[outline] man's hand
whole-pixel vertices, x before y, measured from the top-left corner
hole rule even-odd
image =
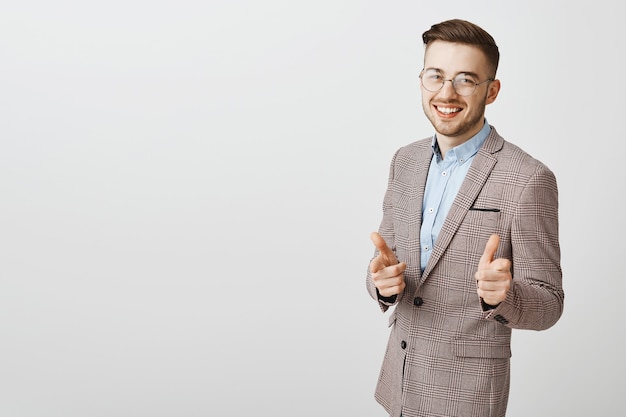
[[[511,286],[512,275],[511,274],[511,263],[509,259],[499,258],[494,260],[493,258],[500,242],[500,238],[497,234],[493,234],[488,241],[483,254],[480,259],[477,272],[475,274],[478,295],[482,298],[485,303],[492,306],[496,306],[504,300]]]
[[[406,268],[406,263],[399,263],[394,253],[387,245],[385,241],[377,232],[373,232],[370,237],[380,254],[371,261],[369,267],[374,284],[378,290],[379,294],[384,297],[390,297],[401,293],[406,286],[404,280],[403,273]]]

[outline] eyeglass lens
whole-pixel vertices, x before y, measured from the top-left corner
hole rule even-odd
[[[473,76],[466,74],[459,74],[451,80],[446,80],[438,70],[425,70],[421,76],[421,82],[425,89],[432,92],[439,91],[443,86],[446,81],[451,81],[454,89],[460,95],[465,96],[473,94],[477,84],[478,84]]]

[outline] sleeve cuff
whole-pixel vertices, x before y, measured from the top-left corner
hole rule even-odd
[[[395,303],[397,299],[397,294],[389,297],[382,296],[379,292],[377,288],[376,290],[376,293],[379,301],[386,304],[391,305]]]

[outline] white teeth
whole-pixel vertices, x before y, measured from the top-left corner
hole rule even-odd
[[[462,109],[458,108],[450,108],[438,107],[437,109],[441,112],[445,114],[449,114],[460,111]]]

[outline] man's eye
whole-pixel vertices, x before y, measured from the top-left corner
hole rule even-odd
[[[468,77],[460,77],[456,79],[457,84],[462,85],[467,85],[469,86],[474,85],[476,84],[474,80],[472,78]]]

